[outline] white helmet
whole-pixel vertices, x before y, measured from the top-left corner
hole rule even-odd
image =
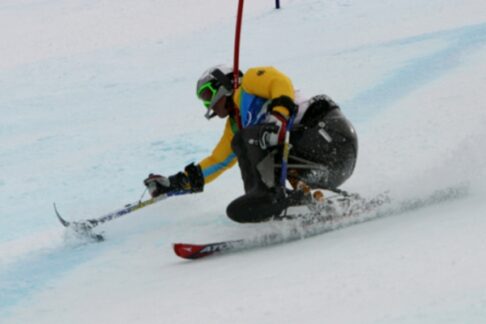
[[[202,100],[207,109],[205,117],[209,119],[215,116],[213,109],[215,105],[221,98],[225,96],[230,97],[233,93],[233,68],[226,65],[216,65],[206,70],[197,81],[196,93],[198,98]],[[241,70],[240,73],[240,78],[242,75]]]

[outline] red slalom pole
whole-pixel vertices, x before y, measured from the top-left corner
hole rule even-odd
[[[239,84],[239,60],[240,42],[241,28],[243,12],[244,0],[239,0],[237,15],[236,27],[235,36],[234,57],[234,61],[233,68],[234,66],[233,77],[233,86],[235,90],[238,88]]]

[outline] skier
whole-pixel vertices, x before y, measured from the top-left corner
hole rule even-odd
[[[211,119],[216,116],[227,119],[223,135],[211,155],[196,164],[188,164],[183,171],[168,177],[151,173],[144,183],[152,197],[171,192],[202,192],[205,186],[238,161],[244,186],[245,194],[231,202],[227,208],[228,218],[241,223],[266,221],[273,218],[278,218],[287,207],[304,203],[309,195],[295,186],[296,182],[305,183],[306,187],[335,190],[352,175],[355,166],[358,149],[357,135],[351,123],[346,119],[338,105],[326,95],[319,95],[308,99],[304,98],[294,88],[289,78],[274,67],[260,67],[250,68],[245,74],[239,73],[239,87],[234,91],[233,84],[233,68],[223,65],[217,65],[205,71],[197,82],[196,94],[206,108],[205,118]],[[281,170],[283,145],[288,122],[291,115],[295,114],[295,121],[290,134],[290,149],[288,169],[288,179],[294,187],[293,191],[283,189],[278,181]]]

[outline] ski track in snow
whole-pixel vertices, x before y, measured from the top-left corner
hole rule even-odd
[[[203,194],[176,198],[101,227],[109,240],[101,244],[85,244],[66,236],[55,219],[51,205],[54,198],[70,220],[100,215],[124,202],[134,202],[142,192],[141,181],[149,171],[177,172],[181,166],[204,157],[219,137],[222,121],[204,122],[202,107],[193,97],[193,82],[206,67],[232,58],[233,21],[212,9],[223,2],[214,0],[192,12],[191,24],[158,33],[153,26],[160,26],[155,14],[124,36],[118,34],[116,24],[147,15],[151,8],[147,1],[132,5],[126,1],[115,11],[101,0],[88,6],[74,0],[61,7],[50,1],[10,1],[0,5],[0,17],[16,31],[4,39],[10,45],[0,66],[0,87],[7,90],[0,95],[0,193],[1,197],[0,240],[0,323],[82,323],[96,318],[99,322],[156,323],[161,321],[183,323],[202,322],[318,322],[325,317],[334,323],[435,323],[456,322],[480,323],[486,316],[486,264],[482,261],[485,203],[481,200],[485,193],[484,110],[486,27],[485,6],[471,1],[397,2],[385,5],[376,0],[365,6],[352,1],[288,1],[280,13],[260,3],[247,12],[242,43],[242,65],[271,64],[283,69],[307,95],[325,92],[338,101],[357,127],[360,141],[360,156],[355,174],[345,189],[371,194],[390,188],[395,198],[391,209],[373,217],[374,221],[304,241],[196,263],[180,263],[171,255],[170,244],[176,241],[205,242],[262,235],[275,229],[275,224],[237,225],[224,217],[225,204],[242,192],[237,167],[230,171]],[[96,37],[90,35],[95,29],[86,29],[82,37],[63,44],[62,16],[43,23],[49,9],[86,21],[95,21],[99,13],[108,12],[106,29]],[[468,182],[469,195],[437,204],[437,198],[419,200],[438,190],[454,187]],[[29,30],[29,23],[41,25],[43,43],[20,37]],[[203,26],[194,23],[204,10],[212,13]],[[16,29],[15,14],[26,23]],[[271,52],[266,50],[269,39],[276,40]],[[396,19],[409,27],[391,26]],[[282,35],[293,39],[291,50]],[[171,1],[168,7],[175,11],[178,2]],[[193,312],[187,315],[185,304],[191,305]],[[73,24],[66,31],[79,30]],[[38,51],[25,51],[37,45]],[[124,14],[132,9],[134,16]]]

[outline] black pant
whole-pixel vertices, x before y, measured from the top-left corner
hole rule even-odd
[[[271,185],[264,183],[259,167],[269,155],[269,151],[261,149],[257,142],[262,125],[258,125],[243,129],[236,133],[232,141],[232,146],[233,150],[237,156],[245,191],[244,195],[234,200],[227,208],[227,215],[233,220],[240,223],[259,222],[265,221],[280,214],[286,207],[286,203],[278,189]],[[268,167],[272,170],[265,170],[273,173],[273,161],[270,161],[272,165]]]
[[[313,188],[336,189],[349,178],[354,170],[358,149],[357,136],[350,122],[346,119],[337,105],[328,96],[318,96],[313,98],[308,109],[300,122],[291,133],[291,146],[289,164],[289,168],[294,170],[293,174]],[[263,124],[243,129],[236,133],[232,142],[232,148],[237,156],[245,189],[245,195],[234,200],[227,208],[227,213],[230,218],[238,222],[261,222],[279,215],[287,207],[288,203],[284,198],[276,180],[272,183],[265,183],[262,178],[262,165],[271,153],[267,150],[263,150],[256,144]],[[281,168],[274,169],[271,165],[263,170],[268,173],[276,173],[277,180]],[[280,164],[281,154],[277,154],[275,163]]]

